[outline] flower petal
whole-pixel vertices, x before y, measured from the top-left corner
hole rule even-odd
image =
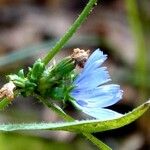
[[[74,90],[71,94],[71,96],[75,99],[76,99],[77,102],[81,104],[81,106],[90,108],[97,107],[105,107],[110,106],[118,102],[122,97],[123,92],[124,91],[120,90],[120,86],[115,84],[112,84],[108,85],[104,85],[96,88],[84,90],[77,91],[79,90]]]
[[[109,109],[101,108],[97,107],[93,108],[95,107],[91,108],[87,108],[83,107],[79,104],[74,101],[71,102],[75,105],[75,107],[83,112],[88,115],[97,119],[101,120],[101,121],[105,120],[109,120],[118,118],[123,116],[123,114],[117,112]]]
[[[79,80],[75,80],[74,82],[75,86],[78,86],[74,89],[78,90],[85,89],[92,89],[111,80],[108,72],[106,69],[107,69],[106,67],[102,67],[95,70],[96,71],[90,72],[91,73],[85,75],[84,77]]]
[[[117,119],[118,118],[123,116],[123,115],[119,113],[109,109],[99,108],[94,108],[90,109],[82,109],[82,111],[90,116],[91,116],[102,121],[107,120]]]
[[[98,49],[89,57],[89,58],[85,65],[83,70],[78,77],[74,80],[74,84],[75,88],[71,91],[70,95],[74,98],[74,102],[73,99],[71,102],[79,109],[90,116],[97,118],[101,120],[106,120],[115,119],[122,116],[122,114],[116,112],[108,109],[103,108],[114,104],[119,101],[122,97],[123,91],[121,90],[119,85],[112,84],[106,85],[101,85],[111,80],[108,72],[106,67],[100,67],[101,64],[106,60],[107,56],[103,54],[103,52]]]
[[[101,64],[107,59],[107,55],[104,55],[103,52],[98,49],[94,51],[89,58],[85,64],[84,68],[80,74],[79,73],[77,80],[76,78],[76,82],[77,82],[83,78],[87,73],[88,75],[88,73],[93,71],[99,67],[100,67]]]
[[[97,61],[99,61],[99,65],[100,65],[107,59],[107,55],[104,55],[102,51],[99,50],[101,49],[98,49],[94,51],[89,58],[85,64],[85,65],[84,69],[85,68],[84,70],[86,70],[92,66],[94,62],[95,63]]]

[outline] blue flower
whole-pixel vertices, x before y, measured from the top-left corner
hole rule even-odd
[[[85,64],[85,65],[82,71],[77,77],[74,81],[74,83],[73,83],[75,87],[71,92],[71,96],[74,98],[73,103],[76,107],[88,115],[101,120],[108,120],[115,119],[122,116],[123,115],[110,109],[104,108],[110,106],[118,102],[122,97],[123,91],[121,90],[119,85],[113,84],[104,84],[106,83],[110,81],[111,81],[109,74],[106,67],[100,67],[101,64],[107,59],[107,55],[104,55],[103,52],[98,49],[94,51]]]

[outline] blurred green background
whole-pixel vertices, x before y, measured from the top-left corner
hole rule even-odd
[[[110,108],[122,113],[126,113],[145,101],[150,97],[149,91],[150,89],[150,69],[149,65],[150,61],[149,57],[150,53],[150,0],[106,0],[102,1],[98,1],[98,4],[93,11],[87,20],[67,45],[56,57],[56,61],[70,54],[74,48],[78,47],[80,48],[93,50],[99,48],[109,55],[106,64],[112,77],[113,83],[120,84],[124,92],[123,100]],[[16,72],[21,68],[27,69],[38,57],[42,58],[46,53],[65,32],[82,10],[87,2],[87,0],[78,0],[74,1],[64,0],[0,0],[0,85],[2,86],[6,81],[5,76],[11,72]],[[0,133],[0,150],[29,150],[33,149],[40,150],[49,150],[53,149],[60,150],[94,150],[98,149],[81,136],[66,132],[61,132],[33,131],[31,132],[26,132]],[[94,134],[115,150],[146,150],[150,149],[150,113],[148,112],[135,122],[125,127],[116,130],[99,133]],[[20,97],[13,102],[6,110],[0,112],[0,123],[12,122],[11,123],[49,121],[55,122],[61,120],[57,116],[39,103],[31,97],[27,98]],[[76,112],[73,107],[67,106],[65,110],[76,118],[80,118],[81,114]]]

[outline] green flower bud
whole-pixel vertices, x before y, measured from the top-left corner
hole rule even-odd
[[[54,75],[58,74],[60,78],[64,75],[65,75],[71,72],[75,67],[75,63],[73,59],[69,57],[65,58],[55,66],[52,68],[50,75],[54,76]]]
[[[27,78],[32,81],[35,82],[40,78],[45,69],[45,64],[40,60],[42,59],[39,59],[34,63],[32,68],[29,68],[29,73],[27,74]]]
[[[38,90],[42,96],[46,96],[46,97],[50,95],[51,92],[54,87],[58,87],[62,82],[64,79],[65,77],[67,81],[68,79],[66,78],[70,78],[70,74],[75,67],[74,60],[72,58],[68,57],[66,58],[65,58],[60,62],[56,65],[50,68],[49,68],[43,72],[42,76],[39,81],[38,86]]]
[[[24,71],[22,68],[20,71],[19,69],[18,75],[19,77],[24,78],[25,78]]]
[[[24,88],[25,87],[25,83],[26,79],[21,77],[16,74],[11,74],[13,75],[9,75],[6,77],[10,80],[8,81],[12,81],[16,86],[17,87]],[[19,72],[20,72],[20,71],[19,70]]]
[[[19,71],[18,74],[14,74],[6,76],[9,78],[10,82],[11,80],[16,86],[16,87],[20,89],[21,93],[23,96],[27,96],[34,92],[35,92],[35,90],[37,86],[39,78],[41,77],[45,69],[45,66],[39,58],[34,64],[32,68],[29,68],[29,71],[26,77],[24,74],[24,71],[22,70]]]

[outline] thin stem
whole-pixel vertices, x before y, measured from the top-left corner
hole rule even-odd
[[[12,103],[13,100],[8,99],[7,97],[3,97],[5,98],[1,98],[0,101],[0,111],[5,109],[8,105]],[[14,93],[14,97],[17,97],[19,95],[19,91],[17,89]]]
[[[112,149],[100,140],[96,138],[96,137],[89,133],[82,133],[84,136],[94,144],[101,150],[112,150]]]
[[[65,120],[70,121],[74,121],[74,119],[65,113],[60,107],[56,105],[51,102],[50,102],[44,98],[36,94],[32,95],[37,98],[39,100],[46,106],[55,112],[61,117]]]
[[[8,98],[3,98],[5,99],[0,100],[0,110],[2,110],[6,108],[11,102]]]
[[[55,112],[61,117],[65,120],[68,121],[75,121],[75,119],[70,116],[63,111],[60,107],[52,103],[40,96],[36,94],[33,95],[42,102],[42,103]],[[84,136],[94,144],[101,150],[113,150],[101,141],[92,135],[93,134],[87,133],[82,133]]]
[[[80,26],[85,20],[91,11],[94,5],[96,4],[97,0],[89,0],[89,1],[86,6],[83,10],[82,12],[76,20],[69,29],[64,35],[56,44],[50,51],[43,60],[43,61],[45,64],[46,65],[48,64],[50,60],[54,57],[56,53],[60,51],[67,42],[70,39]]]

